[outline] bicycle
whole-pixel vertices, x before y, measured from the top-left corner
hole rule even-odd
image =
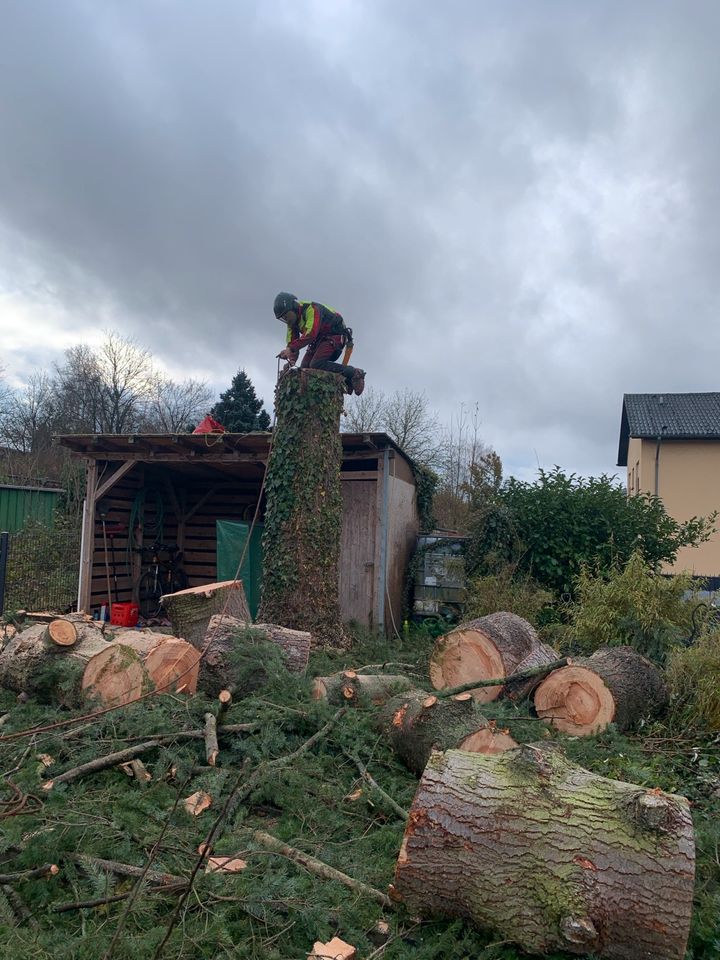
[[[163,609],[161,599],[163,595],[173,593],[186,588],[188,584],[187,575],[180,565],[184,556],[175,544],[154,543],[150,546],[140,548],[144,558],[150,556],[149,568],[140,576],[138,598],[140,616],[146,620],[158,617]]]

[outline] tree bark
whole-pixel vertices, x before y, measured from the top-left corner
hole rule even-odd
[[[461,685],[472,681],[504,677],[516,672],[519,664],[542,645],[532,625],[514,613],[498,612],[460,625],[437,641],[430,662],[430,681],[436,689]],[[500,696],[503,687],[498,686],[479,689],[473,694],[480,703],[489,702]]]
[[[248,622],[252,619],[249,611],[242,580],[230,580],[185,589],[162,597],[162,603],[170,618],[174,635],[187,641],[198,649],[202,649],[206,636],[209,622],[213,615],[221,613]]]
[[[328,703],[336,705],[358,705],[365,697],[375,705],[380,705],[399,692],[413,688],[413,682],[405,676],[385,674],[380,675],[358,674],[354,671],[349,670],[326,677],[317,677],[314,681],[312,691],[313,700],[325,699]]]
[[[307,666],[311,643],[310,634],[281,627],[271,624],[254,624],[236,618],[217,614],[212,617],[208,626],[206,637],[207,643],[200,665],[199,688],[210,697],[217,697],[224,690],[228,690],[239,699],[250,694],[268,679],[269,660],[263,662],[262,649],[265,644],[279,652],[287,669],[295,673],[302,673]]]
[[[571,660],[567,666],[553,672],[539,685],[534,695],[534,704],[538,716],[548,719],[557,729],[572,735],[585,735],[598,732],[612,722],[622,731],[629,729],[642,718],[656,717],[667,707],[669,700],[668,690],[660,672],[652,663],[628,646],[598,649],[591,657]]]
[[[441,699],[420,690],[413,690],[392,698],[385,705],[379,717],[380,728],[404,764],[416,775],[421,775],[433,750],[459,749],[482,753],[498,753],[518,745],[506,731],[499,730],[482,715],[480,707],[470,693],[460,694],[453,698]]]
[[[534,648],[517,666],[513,672],[520,673],[547,666],[552,663],[556,663],[560,659],[560,655],[555,649],[541,642],[538,647]],[[508,682],[503,688],[503,696],[515,702],[528,698],[541,682],[544,675],[539,672],[536,676],[521,680]]]
[[[570,763],[559,750],[543,745],[527,745],[493,757],[453,750],[432,755],[418,787],[397,864],[392,896],[403,901],[410,911],[424,916],[464,917],[531,952],[546,954],[559,950],[617,960],[680,960],[684,957],[691,916],[694,880],[694,837],[687,799],[600,777]]]
[[[344,378],[323,371],[290,370],[280,379],[276,392],[277,421],[267,471],[266,494],[267,501],[263,539],[263,583],[262,600],[258,619],[309,632],[323,644],[338,647],[348,643],[341,624],[339,600],[339,561],[342,508],[340,469],[342,458],[339,424],[346,389]]]
[[[74,665],[79,675],[89,658],[109,645],[101,630],[89,625],[75,623],[78,635],[77,642],[70,646],[62,646],[48,640],[46,635],[48,624],[36,623],[16,634],[4,647],[0,653],[0,686],[18,693],[22,692],[45,699],[63,701],[63,695],[51,678],[56,668],[64,672]]]

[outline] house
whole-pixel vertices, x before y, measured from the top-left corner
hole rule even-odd
[[[720,508],[720,393],[693,393],[665,394],[624,394],[617,465],[627,467],[627,488],[629,496],[645,493],[660,497],[668,514],[678,521],[709,515]],[[720,573],[720,536],[716,533],[709,541],[694,548],[685,547],[679,550],[677,560],[666,572],[690,571],[698,576],[717,577]]]
[[[183,554],[182,567],[192,587],[218,579],[218,528],[230,525],[246,535],[257,509],[260,525],[266,508],[261,492],[272,434],[258,432],[249,434],[67,435],[57,441],[87,463],[87,484],[83,522],[78,609],[93,611],[107,603],[109,594],[114,602],[138,601],[140,577],[147,568],[141,549],[152,543],[176,544]],[[417,537],[418,523],[413,464],[404,452],[384,433],[342,434],[341,488],[344,506],[340,562],[340,605],[343,618],[383,632],[399,627],[404,605],[406,567]],[[248,563],[241,573],[248,584],[259,582],[261,563],[259,536],[252,538]]]

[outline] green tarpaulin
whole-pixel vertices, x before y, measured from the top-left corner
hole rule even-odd
[[[260,601],[262,566],[262,552],[261,541],[263,524],[256,524],[253,530],[249,548],[246,552],[242,567],[238,575],[238,564],[245,548],[250,528],[250,523],[222,520],[216,520],[217,544],[217,581],[234,579],[237,575],[242,580],[253,621],[256,617]]]

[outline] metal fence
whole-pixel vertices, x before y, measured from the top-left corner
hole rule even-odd
[[[38,611],[67,612],[75,608],[78,590],[80,543],[80,524],[63,521],[50,528],[36,522],[30,522],[19,532],[2,535],[2,542],[7,536],[7,559],[5,568],[4,591],[0,596],[0,612],[13,612],[20,609]],[[0,541],[0,568],[3,554],[3,543]],[[2,570],[0,570],[0,587],[2,587]]]

